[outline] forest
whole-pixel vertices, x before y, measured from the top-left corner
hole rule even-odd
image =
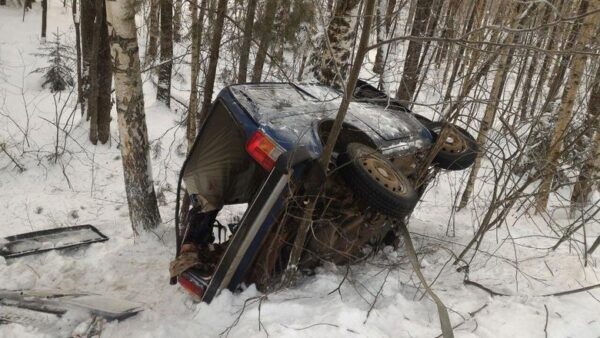
[[[599,337],[600,323],[600,0],[0,0],[0,336],[13,337],[214,337],[218,336],[283,337]],[[80,295],[116,300],[78,303]]]

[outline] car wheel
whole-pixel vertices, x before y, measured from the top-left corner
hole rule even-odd
[[[476,140],[464,129],[453,124],[448,130],[448,136],[433,161],[434,165],[440,168],[448,170],[462,170],[471,166],[476,159],[478,148]],[[430,125],[430,129],[433,133],[436,142],[437,138],[445,123],[441,122],[434,122]]]
[[[337,163],[340,173],[345,181],[356,196],[383,214],[398,218],[406,216],[414,208],[418,201],[418,196],[410,181],[400,172],[380,153],[368,146],[358,143],[350,143],[347,147],[345,152],[338,156]]]

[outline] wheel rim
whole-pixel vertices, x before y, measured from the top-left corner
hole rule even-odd
[[[442,145],[441,150],[446,152],[453,153],[461,153],[468,149],[463,137],[453,128],[448,129],[446,139]],[[433,131],[439,135],[441,132],[441,128],[437,128]]]
[[[407,188],[401,176],[396,171],[396,170],[385,161],[372,155],[366,155],[360,159],[361,164],[369,175],[374,179],[382,186],[393,193],[399,195],[405,195],[407,192]]]

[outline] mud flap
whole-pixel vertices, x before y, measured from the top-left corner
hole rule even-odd
[[[0,255],[7,259],[40,253],[52,250],[56,250],[77,247],[83,245],[100,242],[107,241],[108,237],[91,225],[78,225],[76,226],[51,229],[26,233],[7,237],[0,240]]]

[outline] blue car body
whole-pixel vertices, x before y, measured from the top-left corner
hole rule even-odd
[[[318,128],[320,123],[335,119],[342,93],[332,88],[321,85],[310,85],[287,83],[259,83],[255,84],[234,85],[224,88],[219,94],[217,99],[222,101],[240,124],[248,139],[256,130],[261,129],[287,151],[291,151],[299,147],[305,147],[315,159],[320,155],[323,148]],[[433,141],[433,135],[407,109],[403,111],[382,108],[381,105],[362,102],[351,102],[345,121],[345,125],[364,132],[379,150],[385,153],[413,152],[430,147]]]
[[[284,83],[260,83],[255,84],[232,85],[222,90],[210,109],[207,120],[216,112],[225,113],[216,106],[223,105],[243,135],[246,145],[257,132],[261,132],[275,142],[282,150],[269,173],[265,170],[259,186],[252,194],[252,198],[238,200],[234,202],[247,202],[249,206],[230,240],[229,244],[201,300],[208,302],[223,288],[234,290],[242,283],[268,233],[277,222],[291,190],[289,183],[300,180],[323,151],[323,126],[335,119],[341,100],[341,92],[325,86]],[[434,137],[427,128],[418,121],[408,109],[397,106],[393,109],[387,109],[381,99],[375,103],[363,102],[351,102],[343,127],[351,136],[360,138],[385,155],[399,157],[426,151],[431,147]],[[199,139],[207,127],[206,122],[201,128],[190,156],[194,155],[194,148],[202,148]],[[232,199],[224,198],[223,204],[232,203]],[[184,163],[182,175],[186,172]]]

